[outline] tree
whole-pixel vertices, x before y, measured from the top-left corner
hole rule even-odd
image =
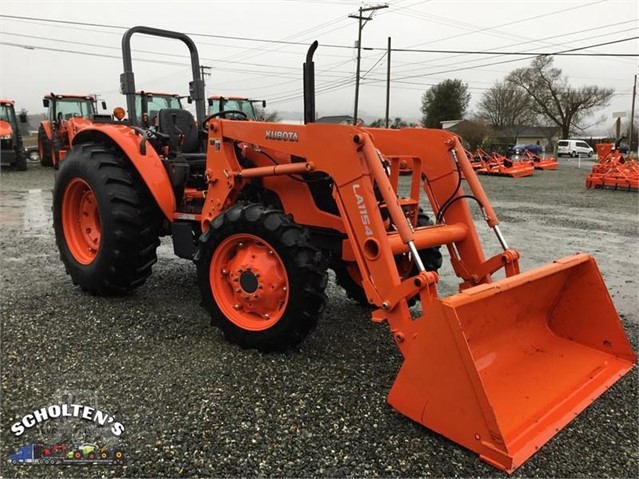
[[[390,122],[389,127],[391,129],[397,129],[404,128],[410,125],[400,117],[396,117],[393,121]],[[385,119],[379,118],[369,124],[370,127],[375,128],[385,128],[385,123],[386,125]]]
[[[474,150],[481,145],[491,132],[490,126],[480,119],[474,119],[472,120],[465,120],[455,127],[456,131],[469,146],[471,150]]]
[[[468,90],[468,85],[457,79],[452,80],[445,80],[427,90],[422,97],[422,102],[421,111],[423,114],[422,124],[427,128],[441,128],[441,122],[447,120],[461,119],[466,113],[471,96]]]
[[[478,110],[477,114],[478,118],[485,121],[495,129],[500,131],[511,137],[514,143],[522,130],[527,126],[533,125],[536,121],[537,114],[532,110],[530,98],[526,91],[510,82],[497,82],[483,94],[478,106]]]
[[[508,74],[507,81],[522,89],[531,97],[531,110],[561,128],[563,138],[569,138],[572,131],[583,131],[583,121],[598,109],[607,106],[614,93],[614,89],[601,88],[596,86],[571,87],[566,77],[562,75],[561,69],[553,67],[553,58],[548,56],[538,56],[532,61],[531,66],[518,69]]]
[[[274,110],[272,111],[266,110],[266,109],[256,105],[254,108],[256,119],[257,121],[272,122],[280,122],[281,118],[278,112]]]

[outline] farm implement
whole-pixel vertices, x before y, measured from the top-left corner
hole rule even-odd
[[[515,161],[497,153],[489,154],[479,147],[472,155],[473,160],[472,165],[477,174],[511,177],[515,178],[531,176],[534,174],[534,168],[528,161]]]
[[[639,164],[636,160],[624,157],[619,149],[608,149],[609,153],[598,163],[593,166],[591,173],[586,176],[586,188],[604,188],[618,190],[635,191],[639,191]]]
[[[185,34],[139,26],[126,31],[122,42],[124,65],[121,83],[132,125],[94,124],[80,131],[55,180],[53,207],[56,242],[71,281],[95,295],[126,293],[143,284],[152,271],[160,235],[171,235],[176,256],[195,261],[203,306],[230,342],[262,351],[282,351],[298,345],[315,328],[326,303],[327,268],[331,268],[350,296],[373,307],[371,321],[385,324],[404,361],[387,398],[392,407],[404,415],[479,454],[483,460],[509,473],[529,458],[584,409],[632,368],[637,361],[594,258],[580,253],[525,272],[519,266],[520,253],[508,246],[496,215],[457,136],[441,129],[370,129],[354,126],[315,123],[314,69],[313,56],[317,41],[309,49],[304,67],[304,126],[248,121],[236,111],[220,111],[206,117],[204,90],[196,45]],[[183,109],[160,109],[157,130],[136,125],[135,84],[129,41],[134,33],[181,40],[190,50],[192,76],[190,91],[197,117]],[[485,258],[468,200],[476,202],[502,249],[498,254]],[[445,298],[437,295],[438,271],[442,263],[441,246],[445,246],[459,283],[459,292]],[[400,159],[411,158],[412,170],[407,196],[398,195]],[[425,198],[435,214],[431,220],[419,206]],[[421,313],[410,307],[421,302]]]
[[[527,150],[524,151],[522,161],[527,161],[533,165],[535,170],[558,170],[558,163],[555,157],[543,157]]]

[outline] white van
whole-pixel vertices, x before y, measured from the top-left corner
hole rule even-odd
[[[581,156],[585,156],[592,157],[594,153],[594,149],[584,141],[582,140],[565,139],[558,141],[557,146],[557,156],[567,155],[573,157]]]

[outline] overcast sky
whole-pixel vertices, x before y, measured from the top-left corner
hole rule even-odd
[[[361,4],[356,0],[153,1],[55,1],[1,0],[0,13],[0,96],[15,100],[17,109],[26,108],[31,114],[43,111],[41,100],[44,93],[97,93],[107,101],[109,109],[125,103],[119,92],[119,76],[122,71],[121,38],[126,28],[143,25],[189,33],[198,46],[202,65],[211,66],[211,76],[206,78],[207,94],[238,95],[267,100],[269,110],[303,111],[301,69],[308,44],[317,39],[321,44],[315,56],[318,114],[352,114],[356,57],[354,46],[357,35],[357,21],[347,16],[356,13]],[[362,85],[360,92],[360,112],[374,117],[384,116],[387,60],[384,53],[390,36],[393,48],[477,51],[555,52],[639,36],[639,3],[635,0],[521,1],[390,0],[363,28]],[[418,118],[423,91],[446,78],[458,78],[468,83],[474,108],[484,91],[514,69],[531,63],[528,57],[416,52],[392,52],[391,59],[392,78],[391,117]],[[182,43],[139,35],[132,40],[136,88],[187,94],[189,78],[188,52]],[[633,78],[637,71],[637,58],[574,57],[556,56],[555,63],[574,85],[597,85],[616,89],[616,94],[610,106],[600,112],[611,125],[613,112],[630,111]],[[639,40],[633,40],[582,50],[577,53],[639,53]]]

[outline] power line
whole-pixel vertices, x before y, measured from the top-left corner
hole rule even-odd
[[[575,35],[586,32],[591,32],[591,28],[563,34],[559,34],[532,41],[521,42],[514,44],[508,45],[509,48],[534,42],[542,42],[546,40]],[[628,28],[630,29],[618,30],[612,32],[599,34],[594,36],[590,35],[585,39],[578,39],[575,41],[590,40],[606,36],[624,33],[631,31],[636,31],[636,28]],[[598,29],[600,30],[611,27],[617,27],[630,23],[637,23],[637,20],[631,20],[629,21],[612,23],[607,25],[603,25]],[[457,58],[465,55],[451,55],[451,56],[419,62],[422,65],[436,61],[438,61]],[[424,67],[406,69],[399,65],[394,69],[400,70],[404,73],[411,71],[417,71]],[[402,62],[404,67],[413,67],[417,64],[413,62]],[[468,62],[473,62],[478,60],[468,60]],[[490,49],[493,53],[496,49]]]
[[[476,29],[474,31],[442,38],[429,42],[425,42],[413,45],[413,47],[416,46],[448,40],[465,36],[471,33],[481,33],[487,31],[494,30],[501,27],[508,26],[533,20],[563,13],[577,9],[584,8],[596,4],[605,2],[608,0],[598,0],[590,3],[578,5],[564,9],[528,17],[521,19],[493,26]],[[430,18],[437,18],[437,16],[420,13],[423,17]],[[456,25],[460,23],[455,19],[454,24]]]
[[[627,57],[639,57],[639,54],[597,53],[587,54],[589,53],[576,54],[570,53],[572,52],[604,45],[606,44],[601,44],[588,47],[582,47],[561,52],[522,52],[467,50],[424,49],[404,48],[392,48],[391,52],[416,53],[463,54],[466,55],[506,55],[510,56],[521,55],[531,55],[535,56],[554,55],[574,56]],[[56,23],[126,30],[127,27],[114,25],[79,22],[64,20],[43,19],[32,17],[16,16],[0,14],[0,18],[4,18],[36,21],[48,23]],[[264,43],[309,46],[307,42],[301,42],[281,40],[271,40],[258,38],[231,36],[207,34],[191,32],[187,35],[215,38],[260,42]],[[330,44],[322,44],[322,48],[336,48],[354,50],[354,46]],[[378,47],[363,47],[367,50],[372,51],[381,51],[386,52],[388,48]],[[614,42],[608,44],[633,40],[639,37],[634,37]]]

